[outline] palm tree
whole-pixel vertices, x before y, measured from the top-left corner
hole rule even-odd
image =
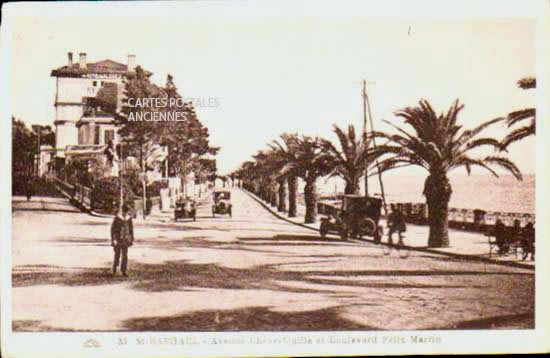
[[[452,192],[451,186],[446,174],[455,168],[464,167],[469,175],[473,166],[484,168],[498,178],[498,174],[490,166],[500,167],[513,174],[518,180],[522,180],[521,173],[514,163],[502,156],[491,155],[481,158],[471,157],[473,151],[478,148],[487,146],[501,151],[501,145],[499,141],[493,138],[477,138],[478,134],[489,126],[504,119],[501,118],[494,119],[481,124],[472,130],[463,130],[461,125],[457,124],[458,115],[464,106],[459,104],[457,99],[446,114],[437,115],[427,100],[421,100],[418,106],[405,108],[394,113],[415,131],[409,132],[388,122],[399,133],[393,134],[374,132],[373,136],[387,139],[386,143],[373,150],[374,157],[390,154],[380,162],[380,171],[388,170],[410,165],[422,167],[427,170],[429,174],[425,182],[423,194],[426,198],[430,230],[428,242],[429,247],[449,247],[448,226],[448,205]]]
[[[277,210],[280,212],[286,212],[286,184],[288,180],[288,174],[282,171],[286,164],[286,160],[285,156],[278,147],[269,146],[271,147],[267,153],[271,164],[272,173],[275,181],[277,185]]]
[[[252,161],[245,161],[240,167],[237,171],[237,174],[242,183],[243,188],[251,192],[256,193],[253,180],[254,180],[254,167],[255,163]]]
[[[340,176],[345,182],[345,194],[359,194],[359,181],[363,176],[366,168],[371,162],[369,155],[369,144],[370,140],[358,138],[353,125],[349,125],[347,133],[334,124],[333,129],[339,140],[339,149],[334,146],[329,140],[323,140],[323,145],[326,152],[330,155],[334,169],[332,175]]]
[[[528,108],[526,109],[519,110],[508,114],[506,121],[508,129],[518,123],[524,123],[529,120],[528,124],[513,130],[502,140],[502,147],[505,149],[511,144],[529,136],[536,134],[536,108]],[[517,82],[519,87],[523,89],[531,89],[536,88],[536,79],[531,77],[521,79]]]
[[[305,223],[312,223],[316,222],[317,206],[316,182],[318,178],[329,174],[332,168],[331,163],[331,158],[326,152],[323,147],[323,143],[322,139],[317,137],[313,138],[308,136],[292,136],[290,146],[293,148],[295,156],[292,160],[288,162],[282,172],[291,172],[305,181],[304,193],[304,197],[306,209],[305,218]]]
[[[271,204],[271,206],[277,206],[276,177],[278,163],[274,159],[273,154],[268,151],[259,150],[253,157],[256,161],[256,165],[260,187],[261,198]]]
[[[298,134],[292,134],[284,133],[280,136],[282,143],[276,140],[271,144],[269,146],[278,158],[283,164],[283,166],[279,172],[279,180],[283,180],[286,179],[288,186],[288,217],[297,217],[297,193],[298,187],[296,171],[291,167],[285,165],[288,163],[292,163],[297,161],[297,149],[295,145]],[[283,193],[279,192],[279,205],[281,202],[281,196]],[[280,189],[282,192],[281,186]]]

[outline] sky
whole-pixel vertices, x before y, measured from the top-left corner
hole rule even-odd
[[[275,15],[241,16],[208,15],[205,11],[195,16],[187,14],[162,20],[157,16],[53,16],[17,18],[12,29],[12,80],[11,106],[13,115],[29,124],[54,124],[55,79],[50,76],[51,70],[67,64],[67,52],[87,53],[88,63],[109,59],[126,64],[128,54],[135,54],[137,64],[153,72],[152,81],[163,86],[169,73],[174,76],[176,85],[183,96],[198,99],[204,103],[213,98],[218,107],[197,106],[198,117],[209,128],[212,144],[221,147],[217,162],[220,173],[229,173],[284,132],[295,132],[337,140],[332,131],[333,123],[343,127],[353,123],[359,130],[362,125],[361,80],[366,80],[376,130],[390,130],[381,119],[399,123],[394,114],[396,110],[417,104],[421,98],[428,99],[437,112],[446,111],[456,98],[465,106],[458,119],[466,128],[515,110],[535,106],[535,91],[518,89],[516,82],[523,77],[535,75],[535,20],[526,18],[506,18],[369,17],[367,11],[344,16],[281,16]],[[535,173],[535,139],[532,137],[510,147],[509,156],[524,173]],[[498,125],[483,133],[502,139],[508,130],[502,125]]]

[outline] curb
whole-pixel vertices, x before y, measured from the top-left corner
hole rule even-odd
[[[535,265],[529,265],[517,262],[498,261],[476,255],[452,253],[450,252],[442,252],[434,249],[415,247],[405,247],[409,250],[441,255],[451,257],[458,258],[471,261],[488,263],[518,268],[535,270]],[[267,204],[253,194],[246,190],[241,188],[241,190],[261,205],[276,217],[286,222],[305,228],[318,232],[319,230],[301,223],[297,223],[283,216],[273,209]],[[362,239],[359,241],[374,243],[374,240],[368,239]],[[386,243],[381,242],[376,245],[390,246]]]
[[[286,217],[282,216],[279,212],[272,209],[270,205],[265,203],[259,198],[253,194],[246,190],[241,188],[240,190],[247,194],[250,197],[261,205],[276,217],[284,221],[298,226],[318,232],[319,230],[316,229],[301,223],[298,223],[291,220]]]

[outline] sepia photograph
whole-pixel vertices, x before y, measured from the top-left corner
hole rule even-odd
[[[547,212],[535,183],[544,184],[546,120],[549,94],[545,93],[548,70],[547,1],[508,1],[497,11],[497,1],[456,3],[424,1],[380,3],[373,1],[326,2],[216,1],[8,4],[3,6],[1,65],[5,97],[1,102],[6,145],[1,161],[5,168],[4,232],[2,246],[2,349],[8,357],[81,355],[112,356],[278,356],[541,352],[548,349],[547,297],[548,244],[543,242]]]

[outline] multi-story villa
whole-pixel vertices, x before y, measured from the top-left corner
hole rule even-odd
[[[120,109],[124,89],[123,78],[135,72],[136,64],[136,55],[128,55],[127,65],[108,59],[93,63],[87,63],[87,57],[86,53],[80,53],[78,62],[73,62],[73,54],[69,51],[67,65],[53,70],[50,75],[56,78],[56,92],[55,101],[56,115],[55,119],[57,158],[65,158],[71,155],[71,151],[87,149],[92,151],[96,150],[112,141],[116,144],[119,140],[114,123],[114,111]],[[102,93],[116,98],[116,109],[110,111],[106,108],[100,108],[95,100]]]

